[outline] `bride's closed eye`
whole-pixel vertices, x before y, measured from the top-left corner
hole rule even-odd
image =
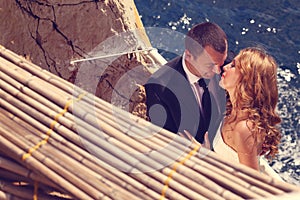
[[[230,68],[234,68],[235,67],[235,63],[234,60],[233,60],[230,65]]]

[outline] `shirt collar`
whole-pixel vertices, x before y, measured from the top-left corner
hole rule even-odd
[[[196,76],[189,71],[186,65],[185,60],[185,53],[183,54],[182,63],[183,69],[186,74],[188,80],[190,84],[194,84],[196,82],[201,78],[197,76]]]

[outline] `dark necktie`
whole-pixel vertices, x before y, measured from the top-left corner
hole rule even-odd
[[[201,102],[202,109],[202,113],[201,113],[204,119],[205,127],[206,125],[206,130],[208,129],[210,121],[211,115],[211,101],[209,92],[206,84],[204,79],[202,78],[198,80],[198,82],[199,86],[203,88],[204,91],[202,95]]]

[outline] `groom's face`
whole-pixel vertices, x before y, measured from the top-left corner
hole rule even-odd
[[[223,52],[225,53],[220,53],[216,51],[211,47],[210,46],[206,46],[200,55],[196,56],[193,55],[187,51],[186,61],[187,61],[191,72],[196,76],[208,79],[212,78],[215,74],[220,74],[220,68],[223,64],[225,60],[227,55],[227,51]]]

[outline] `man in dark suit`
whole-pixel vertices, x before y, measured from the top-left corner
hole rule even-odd
[[[153,74],[145,85],[146,95],[147,114],[151,121],[153,123],[175,133],[187,131],[200,143],[204,143],[204,135],[208,130],[209,136],[209,140],[212,141],[220,123],[222,121],[226,103],[225,96],[225,91],[219,87],[219,79],[220,67],[223,65],[227,55],[227,37],[225,33],[217,24],[206,22],[194,26],[187,34],[185,40],[185,50],[183,55],[175,58],[162,67]],[[207,85],[203,84],[204,79]]]

